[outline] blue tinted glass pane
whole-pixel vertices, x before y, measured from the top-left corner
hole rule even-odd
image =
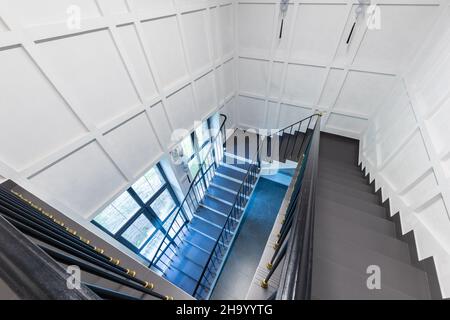
[[[161,220],[165,220],[166,218],[176,206],[176,205],[169,191],[166,189],[165,191],[161,193],[157,199],[151,204],[151,207],[156,213]]]
[[[207,141],[208,141],[210,136],[207,121],[204,121],[200,127],[196,128],[195,132],[199,147],[200,146],[201,146]]]
[[[144,247],[139,253],[150,261],[152,260],[160,244],[164,237],[164,234],[160,231],[158,231],[155,235]],[[163,250],[165,246],[161,246],[161,250]]]
[[[109,231],[114,234],[140,209],[140,207],[129,194],[130,193],[126,192],[121,195],[111,204],[107,207],[94,218],[96,222]]]
[[[137,248],[140,248],[155,230],[155,228],[147,218],[142,214],[126,229],[126,231],[121,236]]]
[[[157,168],[151,168],[145,175],[132,185],[133,190],[136,192],[143,201],[143,202],[147,202],[164,184],[164,180],[161,174]]]
[[[182,140],[181,144],[183,151],[184,158],[185,157],[190,157],[194,154],[193,143],[192,145],[191,135],[188,135],[187,137]]]

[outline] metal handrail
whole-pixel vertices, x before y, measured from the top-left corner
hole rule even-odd
[[[159,262],[161,257],[165,254],[166,250],[170,247],[173,242],[171,240],[162,251],[161,249],[164,243],[165,244],[170,232],[173,228],[173,226],[177,219],[183,212],[185,205],[188,205],[188,201],[191,200],[192,202],[192,196],[191,192],[193,191],[195,186],[202,180],[198,179],[201,175],[205,176],[207,172],[202,172],[202,167],[206,164],[209,157],[214,149],[214,144],[224,129],[227,120],[227,116],[223,114],[219,114],[223,119],[216,135],[211,140],[211,144],[202,163],[200,164],[199,169],[196,174],[192,180],[187,192],[177,211],[177,212],[174,216],[172,221],[157,249],[150,263],[149,267],[155,266]],[[182,226],[177,230],[172,238],[175,239],[177,238],[181,230],[187,225],[187,217]],[[194,197],[196,197],[195,190],[194,192]],[[215,164],[215,158],[213,162]],[[208,172],[210,168],[209,166]]]
[[[261,164],[259,163],[261,148],[259,141],[260,139],[258,135],[258,144],[257,149],[251,161],[250,160],[250,165],[237,193],[233,204],[227,216],[227,219],[217,239],[209,257],[203,269],[200,277],[198,281],[194,290],[193,296],[195,297],[204,279],[206,274],[209,270],[209,265],[215,256],[216,254],[216,250],[219,246],[222,241],[223,243],[224,232],[229,232],[229,222],[233,218],[232,214],[235,210],[237,208],[237,204],[243,193],[243,189],[246,184],[248,177],[256,165],[259,170]],[[314,114],[303,119],[275,133],[276,134],[289,128],[294,127],[309,119],[308,126],[309,127],[312,118],[320,116],[320,114]],[[269,136],[272,137],[273,135]]]
[[[317,182],[320,133],[320,119],[321,115],[319,114],[309,146],[307,154],[307,160],[305,170],[300,189],[299,199],[297,200],[294,219],[291,228],[285,256],[285,262],[281,274],[280,285],[277,292],[277,300],[297,300],[310,299],[311,295],[312,269],[315,204],[315,199]]]

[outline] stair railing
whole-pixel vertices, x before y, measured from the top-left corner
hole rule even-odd
[[[257,134],[257,148],[250,162],[244,161],[249,164],[247,171],[239,188],[232,206],[229,212],[225,223],[214,245],[194,290],[193,295],[196,298],[202,298],[204,293],[209,294],[214,286],[218,274],[223,266],[223,259],[226,255],[234,239],[234,234],[237,230],[241,216],[248,201],[259,174],[261,165],[260,161],[261,157],[261,149],[260,136]]]
[[[280,282],[276,295],[276,300],[297,300],[310,299],[311,293],[313,246],[315,202],[315,193],[317,181],[320,132],[320,122],[321,114],[316,114],[317,118],[311,140],[309,142],[302,160],[296,183],[284,218],[282,227],[278,236],[280,238],[274,246],[275,251],[270,261],[267,265],[269,272],[265,279],[261,283],[262,288],[268,288],[269,281],[276,270],[284,259]]]
[[[233,234],[238,226],[238,222],[252,189],[253,185],[257,180],[261,166],[262,152],[260,137],[258,134],[257,145],[257,149],[251,161],[244,179],[240,187],[226,221],[203,270],[195,288],[193,296],[200,299],[204,290],[208,293],[214,285],[214,280],[224,265],[217,262],[226,256],[227,251],[233,240]],[[282,135],[287,132],[294,133],[304,128],[306,134],[313,120],[317,120],[320,115],[314,114],[276,132],[274,135]],[[272,136],[267,137],[266,146],[267,144],[267,153],[271,153],[270,149],[272,145]],[[307,140],[304,134],[299,150]],[[294,148],[298,141],[297,138],[291,147]],[[272,261],[278,264],[277,260]]]
[[[149,265],[163,273],[170,268],[174,257],[178,255],[177,251],[186,235],[186,229],[195,212],[199,207],[209,185],[214,176],[217,169],[223,157],[223,149],[226,138],[226,130],[225,126],[227,119],[226,115],[220,114],[223,119],[217,133],[210,141],[211,144],[196,174],[192,180],[185,196],[181,204],[171,221],[162,240],[158,246]]]
[[[75,265],[85,272],[135,290],[137,293],[149,295],[157,299],[169,300],[173,298],[154,291],[154,285],[137,277],[136,272],[120,265],[120,260],[106,255],[103,250],[92,245],[90,241],[78,235],[76,231],[65,226],[64,222],[58,220],[52,215],[17,192],[2,186],[0,190],[0,226],[2,230],[0,238],[9,234],[3,230],[14,230],[16,241],[1,239],[0,244],[2,245],[0,259],[1,260],[8,256],[8,252],[14,252],[15,257],[6,261],[0,261],[0,277],[7,280],[7,284],[13,288],[18,288],[19,298],[30,299],[96,299],[101,298],[132,299],[136,298],[110,289],[99,287],[93,284],[84,283],[81,294],[67,288],[67,281],[55,280],[61,272],[67,279],[69,275],[63,270],[61,265]],[[9,270],[5,276],[3,268],[14,269],[14,271]],[[16,272],[21,277],[15,277]]]

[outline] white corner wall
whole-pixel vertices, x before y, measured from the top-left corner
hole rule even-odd
[[[50,0],[41,1],[22,0],[0,0],[0,182],[7,178],[12,179],[77,221],[89,219],[113,198],[124,190],[165,155],[176,143],[171,136],[175,129],[193,130],[195,122],[203,120],[218,110],[229,115],[231,120],[227,127],[233,126],[234,82],[234,5],[232,0],[213,1],[199,0]],[[70,29],[67,24],[74,11],[73,5],[80,10],[80,28]]]
[[[402,232],[414,231],[417,244],[418,255],[421,260],[433,255],[436,266],[443,296],[450,298],[450,84],[450,7],[447,3],[428,38],[414,60],[402,74],[397,76],[393,88],[374,117],[369,121],[369,125],[361,140],[360,151],[360,161],[370,175],[371,182],[375,178],[376,189],[381,188],[383,199],[389,198],[391,206],[391,214],[400,213]]]
[[[370,1],[380,9],[380,30],[369,30],[364,17],[358,20],[348,46],[346,42],[355,19],[355,11],[358,6],[357,0],[291,0],[284,23],[283,36],[279,39],[281,21],[279,0],[237,0],[236,68],[238,72],[237,84],[239,95],[237,102],[238,123],[241,127],[264,128],[280,128],[288,125],[319,110],[326,112],[322,125],[324,131],[359,139],[366,128],[369,120],[395,81],[397,75],[401,73],[411,56],[425,39],[447,0],[382,0]],[[367,5],[362,7],[363,12],[367,9]]]

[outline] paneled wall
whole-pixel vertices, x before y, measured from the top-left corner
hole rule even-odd
[[[179,0],[0,0],[0,182],[7,178],[12,179],[90,229],[96,231],[88,222],[94,213],[100,210],[171,150],[176,142],[171,134],[178,129],[184,129],[184,135],[193,129],[196,122],[203,120],[219,109],[231,117],[235,91],[234,82],[234,5],[233,1]]]
[[[419,258],[423,259],[433,255],[435,261],[442,291],[444,297],[450,298],[450,128],[450,8],[447,3],[446,10],[437,18],[437,23],[415,59],[402,75],[398,76],[391,91],[378,111],[370,121],[369,125],[361,140],[360,160],[370,175],[371,180],[375,179],[377,189],[381,187],[383,198],[390,198],[391,214],[400,213],[403,234],[414,230]]]
[[[356,0],[292,0],[288,7],[281,38],[280,33],[281,24],[280,1],[268,0],[238,0],[236,8],[237,23],[236,54],[238,75],[237,82],[239,92],[238,103],[239,126],[261,128],[281,128],[309,115],[316,109],[326,112],[322,126],[325,131],[359,139],[373,113],[392,87],[398,75],[430,31],[435,20],[442,11],[442,5],[447,0],[387,0],[371,1],[379,10],[379,23],[369,23],[368,5],[360,5]],[[348,40],[354,21],[356,25],[347,45]],[[357,10],[361,10],[365,15],[356,16]]]

